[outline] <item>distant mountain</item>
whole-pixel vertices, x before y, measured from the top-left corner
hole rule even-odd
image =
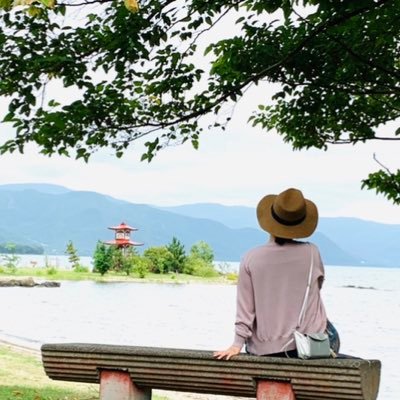
[[[319,245],[326,262],[330,264],[341,265],[362,265],[396,267],[400,267],[400,225],[385,224],[353,218],[332,218],[320,217],[317,231],[310,239]],[[161,207],[159,208],[192,217],[211,218],[233,228],[242,227],[258,228],[255,208],[240,206],[226,206],[209,203],[199,203],[172,207]],[[324,235],[325,239],[321,240],[320,234]],[[333,250],[335,245],[337,250]]]
[[[13,191],[35,190],[41,192],[51,194],[56,194],[65,193],[71,190],[63,186],[53,184],[33,183],[27,183],[25,184],[8,184],[0,185],[0,190]]]
[[[319,224],[318,231],[326,233],[328,237],[352,255],[361,255],[365,263],[369,265],[400,267],[400,224],[385,224],[353,218],[321,218]]]
[[[14,242],[20,244],[43,246],[46,254],[63,254],[68,241],[72,240],[81,255],[92,255],[98,240],[109,240],[113,238],[113,232],[107,228],[123,221],[139,229],[133,236],[134,241],[144,242],[142,249],[149,247],[168,244],[174,235],[189,249],[196,241],[203,240],[209,243],[214,250],[216,261],[238,261],[247,250],[266,241],[268,235],[258,227],[255,217],[255,210],[249,207],[227,206],[212,204],[191,205],[164,208],[128,202],[94,192],[74,191],[55,185],[0,185],[0,243]],[[310,239],[319,246],[325,265],[356,265],[399,266],[399,243],[400,226],[396,226],[372,223],[355,219],[337,218],[321,218],[318,230]]]
[[[159,207],[160,209],[177,213],[183,215],[195,218],[202,218],[215,220],[231,228],[238,228],[249,227],[259,229],[259,226],[256,217],[255,209],[250,207],[240,206],[228,206],[212,203],[197,203],[192,204],[164,207]]]
[[[106,229],[123,221],[139,229],[133,236],[136,241],[145,242],[145,247],[168,244],[174,235],[189,249],[196,241],[205,240],[214,248],[216,260],[235,261],[249,248],[266,240],[264,233],[258,230],[245,228],[241,229],[231,229],[216,221],[192,218],[165,211],[146,205],[134,204],[92,192],[69,191],[64,193],[52,194],[30,189],[9,191],[0,188],[0,235],[4,242],[28,243],[41,244],[45,249],[47,254],[63,254],[68,241],[72,240],[81,255],[92,255],[98,240],[110,240],[113,236],[113,231]]]

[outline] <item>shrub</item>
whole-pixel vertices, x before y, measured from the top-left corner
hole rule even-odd
[[[132,266],[132,271],[137,274],[140,278],[145,278],[147,274],[149,271],[149,262],[146,258],[138,256],[134,256],[131,258]]]
[[[186,260],[184,266],[183,272],[194,276],[205,277],[215,277],[219,275],[218,271],[216,271],[211,263],[208,263],[201,258],[190,255]]]
[[[17,266],[14,264],[9,264],[5,266],[7,267],[7,273],[12,274],[16,274],[17,270]]]
[[[74,268],[74,272],[81,273],[86,273],[90,271],[89,268],[78,264]]]
[[[169,267],[172,262],[173,256],[169,250],[164,246],[158,247],[151,247],[145,250],[143,254],[144,258],[148,260],[149,271],[155,273],[166,273],[169,271]]]
[[[230,281],[237,281],[238,279],[238,274],[236,273],[230,272],[225,275],[226,279]]]
[[[56,267],[52,266],[48,267],[46,269],[46,274],[49,275],[56,275],[58,271]]]

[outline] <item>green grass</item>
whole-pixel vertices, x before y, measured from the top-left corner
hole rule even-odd
[[[0,400],[99,400],[99,385],[69,382],[64,382],[54,381],[48,378],[45,373],[38,353],[14,347],[0,343]],[[152,396],[156,400],[172,400],[168,397],[163,397],[156,394]]]
[[[76,272],[72,270],[57,269],[53,268],[49,269],[43,268],[18,268],[15,272],[11,273],[5,267],[0,267],[0,276],[9,278],[24,277],[29,277],[38,278],[46,280],[71,280],[75,281],[84,280],[90,280],[102,282],[115,282],[119,281],[126,282],[140,282],[163,283],[188,283],[192,282],[203,283],[235,283],[236,281],[235,277],[224,276],[222,275],[215,277],[201,277],[185,274],[176,274],[172,273],[168,274],[160,274],[148,273],[144,279],[134,274],[128,275],[111,271],[102,276],[98,273],[86,272]]]
[[[90,395],[84,395],[71,391],[61,389],[51,388],[45,388],[41,389],[18,386],[0,386],[0,398],[3,400],[71,400],[87,400],[98,399],[98,397],[93,397]]]
[[[45,374],[39,355],[29,351],[17,349],[6,345],[0,344],[0,400],[96,400],[99,398],[97,385],[67,382],[58,382],[50,380]]]

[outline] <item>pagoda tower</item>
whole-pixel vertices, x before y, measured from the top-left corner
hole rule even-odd
[[[129,226],[125,222],[121,222],[118,226],[107,227],[115,232],[115,239],[110,241],[105,241],[104,243],[109,245],[113,245],[120,249],[124,250],[132,246],[139,246],[143,245],[143,243],[132,241],[130,237],[132,231],[136,231],[139,229]]]

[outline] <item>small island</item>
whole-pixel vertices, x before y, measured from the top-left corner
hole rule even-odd
[[[130,232],[136,230],[123,222],[117,226],[110,227],[115,233],[115,240],[98,241],[94,250],[91,266],[82,265],[78,251],[72,241],[67,242],[65,253],[68,257],[70,268],[60,268],[49,263],[46,256],[43,266],[31,261],[31,268],[20,264],[20,258],[16,253],[16,246],[12,244],[7,244],[8,253],[1,256],[3,262],[0,261],[0,275],[11,279],[0,282],[0,287],[11,286],[34,287],[38,286],[57,287],[57,281],[68,280],[90,280],[102,282],[142,282],[165,283],[189,283],[193,282],[212,283],[237,283],[237,273],[230,270],[228,263],[215,263],[213,250],[208,243],[201,241],[193,244],[188,251],[176,236],[167,245],[147,247],[140,255],[136,248],[144,243],[131,241]],[[47,281],[37,284],[32,278],[47,279]]]

